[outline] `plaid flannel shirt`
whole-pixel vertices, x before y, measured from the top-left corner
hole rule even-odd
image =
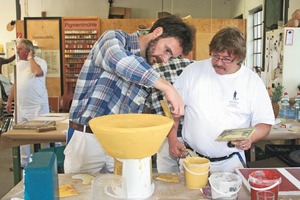
[[[194,61],[184,58],[174,58],[169,61],[170,62],[164,63],[157,63],[153,65],[153,67],[160,75],[160,76],[164,78],[172,84],[174,83],[176,79],[182,72],[184,68],[188,65]],[[164,99],[164,96],[162,92],[154,88],[151,88],[152,92],[147,100],[147,106],[149,107],[152,114],[157,114],[164,115],[163,109],[162,108],[160,104],[160,100]],[[182,117],[181,120],[178,130],[178,136],[181,137],[182,121]]]
[[[146,98],[150,95],[146,89],[152,87],[154,83],[158,80],[159,75],[147,62],[140,54],[140,48],[137,33],[129,34],[119,30],[111,30],[104,33],[94,45],[85,61],[78,78],[70,111],[70,119],[74,122],[86,125],[90,119],[99,116],[111,114],[126,113],[141,113],[144,107]]]

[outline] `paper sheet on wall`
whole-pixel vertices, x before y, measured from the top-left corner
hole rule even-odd
[[[291,45],[289,46],[293,45],[294,31],[290,29],[289,29],[287,30],[286,31],[286,36],[285,45]]]
[[[60,59],[59,50],[42,50],[41,57],[42,58],[47,62],[48,69],[47,72],[47,77],[60,77]]]

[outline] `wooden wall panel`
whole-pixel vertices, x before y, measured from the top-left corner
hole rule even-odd
[[[52,110],[49,110],[53,113],[58,113],[60,110],[60,98],[57,96],[53,97],[55,96],[50,96],[48,97],[50,109]]]
[[[101,19],[100,24],[100,29],[101,35],[104,31],[114,29],[120,29],[128,33],[132,33],[137,31],[139,25],[145,25],[148,27],[146,28],[151,28],[152,24],[152,23],[156,21],[156,19]]]
[[[47,20],[27,20],[27,26],[26,24],[27,30],[27,38],[31,40],[31,41],[35,41],[38,42],[38,46],[43,50],[50,50],[59,49],[60,44],[59,35],[60,34],[58,28],[60,26],[58,20],[50,20],[45,19]]]
[[[209,48],[208,46],[211,40],[215,33],[221,29],[229,26],[233,26],[239,28],[246,36],[246,20],[242,19],[196,19],[190,18],[192,19],[186,19],[186,22],[192,25],[196,28],[196,35],[194,47],[192,55],[192,58],[197,60],[209,58]],[[132,33],[136,31],[139,25],[144,24],[149,28],[153,25],[151,24],[157,20],[155,19],[101,19],[100,31],[102,35],[102,33],[107,30],[114,29],[120,29],[128,33]]]
[[[40,55],[36,52],[37,56],[41,57],[41,58],[45,59],[48,65],[48,70],[46,80],[46,85],[48,92],[48,96],[61,96],[61,85],[60,76],[61,60],[60,56],[61,50],[60,51],[61,46],[60,41],[61,43],[60,36],[61,38],[60,27],[60,18],[24,18],[24,22],[25,28],[26,38],[37,44],[41,51]]]
[[[196,60],[200,60],[209,58],[209,44],[211,40],[212,36],[213,38],[213,33],[207,32],[203,32],[197,31],[196,36],[196,43],[194,47],[194,51],[195,51],[194,57]]]
[[[16,23],[16,38],[23,38],[25,37],[24,26],[24,21],[22,20],[17,20]]]
[[[47,77],[46,80],[46,85],[48,93],[48,96],[61,96],[60,92],[61,90],[61,78],[59,77]]]

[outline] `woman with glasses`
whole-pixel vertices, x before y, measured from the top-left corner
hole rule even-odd
[[[246,164],[244,151],[250,149],[252,144],[264,137],[270,132],[271,127],[274,122],[274,116],[269,96],[264,84],[258,75],[243,64],[246,54],[246,45],[242,34],[238,29],[229,27],[221,30],[214,36],[209,46],[211,58],[190,64],[176,80],[174,86],[183,98],[185,105],[185,111],[182,134],[186,149],[183,150],[177,138],[176,124],[174,127],[169,134],[168,138],[170,147],[170,154],[175,157],[180,158],[186,157],[189,149],[199,156],[208,158],[211,162],[211,171],[226,171],[233,172],[235,167],[246,167]],[[255,131],[249,139],[232,141],[231,143],[214,141],[226,129],[255,127]],[[179,123],[177,118],[175,124]]]

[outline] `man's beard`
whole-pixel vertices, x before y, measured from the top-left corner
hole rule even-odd
[[[163,62],[159,56],[157,56],[153,55],[154,50],[155,52],[155,47],[159,39],[160,38],[158,38],[151,40],[148,44],[148,45],[146,49],[145,56],[148,63],[152,65],[156,63],[160,63]]]

